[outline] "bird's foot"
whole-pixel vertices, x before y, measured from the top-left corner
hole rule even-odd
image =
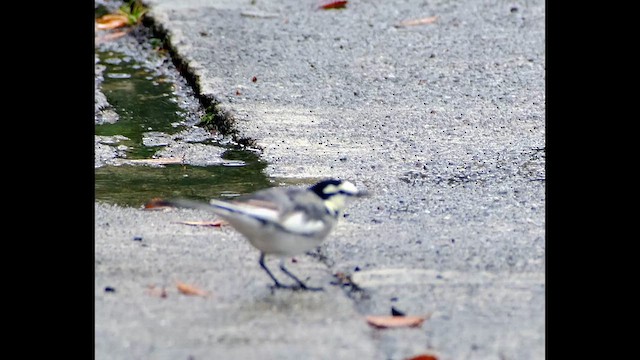
[[[302,290],[307,291],[321,291],[325,290],[321,287],[310,287],[303,283],[301,283],[293,285],[285,285],[279,282],[269,286],[272,290],[279,289],[286,289],[294,291],[298,291]]]

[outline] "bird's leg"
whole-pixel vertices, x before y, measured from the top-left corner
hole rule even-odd
[[[259,261],[260,266],[266,271],[270,278],[274,281],[276,289],[277,288],[289,288],[289,286],[284,285],[278,281],[268,268],[266,266],[264,262],[265,257],[265,253],[261,252],[260,256]]]
[[[289,271],[285,268],[284,263],[284,259],[280,259],[280,268],[283,272],[294,280],[298,283],[300,289],[312,291],[321,291],[324,289],[321,287],[309,287]]]

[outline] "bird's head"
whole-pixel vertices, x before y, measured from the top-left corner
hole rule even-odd
[[[329,211],[336,215],[342,211],[345,207],[347,198],[364,196],[369,194],[367,192],[358,190],[354,184],[348,181],[335,179],[329,179],[320,182],[308,188],[322,199],[324,200],[325,205]]]

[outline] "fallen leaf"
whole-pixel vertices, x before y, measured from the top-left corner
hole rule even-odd
[[[126,15],[120,14],[106,14],[96,20],[96,28],[100,30],[108,30],[120,27],[125,27],[128,23],[128,19]]]
[[[438,358],[436,356],[428,354],[422,354],[409,358],[405,359],[407,360],[438,360]]]
[[[131,31],[131,27],[126,29],[113,32],[105,33],[104,34],[106,35],[100,35],[95,38],[95,42],[98,44],[106,42],[115,40],[127,34]]]
[[[406,20],[399,23],[394,26],[396,27],[405,27],[423,25],[434,23],[437,20],[437,16],[430,16],[432,17],[427,17],[419,19]]]
[[[196,226],[203,226],[220,227],[228,224],[226,221],[222,220],[216,220],[212,221],[178,221],[174,223]]]
[[[430,315],[425,316],[367,316],[366,321],[371,325],[378,328],[387,328],[410,327],[417,327],[421,325],[429,316]]]
[[[204,297],[208,295],[208,292],[205,291],[197,288],[191,285],[179,282],[178,282],[176,286],[179,291],[183,294],[188,295],[198,296],[202,296]]]
[[[328,1],[323,3],[319,5],[319,8],[324,9],[332,9],[345,8],[348,1],[344,0],[346,1]]]
[[[144,209],[147,210],[161,210],[171,208],[173,207],[165,200],[161,198],[153,198],[146,203],[144,205]]]

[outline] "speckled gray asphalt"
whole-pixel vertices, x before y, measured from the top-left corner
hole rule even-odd
[[[286,266],[314,286],[324,286],[325,292],[271,291],[269,279],[258,265],[258,252],[230,227],[217,228],[177,224],[182,220],[211,220],[211,216],[194,210],[152,211],[95,204],[95,359],[406,359],[425,353],[441,359],[545,359],[545,6],[543,1],[437,0],[350,1],[343,10],[316,10],[315,1],[281,0],[235,1],[147,0],[148,16],[165,32],[174,51],[197,81],[197,91],[205,98],[215,99],[241,135],[255,140],[268,164],[267,175],[284,178],[339,177],[349,179],[373,195],[353,202],[338,226],[316,253],[298,256]],[[378,330],[365,322],[368,315],[391,315],[391,306],[409,315],[431,315],[421,326]],[[208,296],[187,296],[176,290],[177,281],[208,291]],[[403,27],[403,21],[434,17],[434,22]],[[339,285],[338,272],[355,285]]]

